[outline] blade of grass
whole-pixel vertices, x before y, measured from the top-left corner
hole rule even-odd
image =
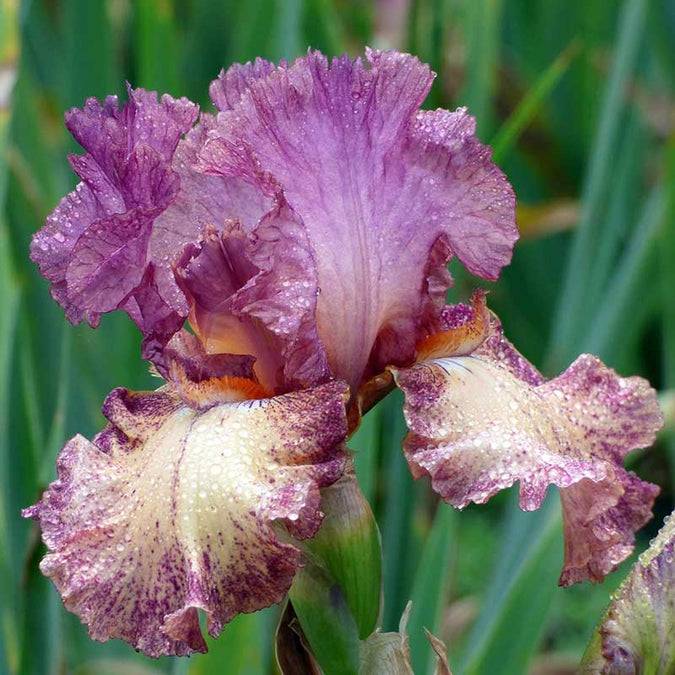
[[[56,371],[58,380],[57,393],[51,424],[47,436],[46,446],[47,450],[42,459],[42,464],[39,468],[39,477],[42,484],[46,483],[49,475],[53,474],[53,466],[54,458],[62,446],[65,439],[65,430],[69,401],[71,365],[71,351],[72,329],[69,324],[64,322],[61,332],[61,343],[58,367]]]
[[[613,67],[604,99],[600,121],[582,194],[583,214],[575,235],[569,257],[562,295],[556,316],[548,361],[553,370],[569,359],[570,353],[593,308],[584,306],[584,301],[594,257],[602,246],[602,233],[597,226],[601,220],[600,215],[614,167],[614,153],[619,135],[621,118],[624,110],[623,99],[628,81],[634,70],[645,23],[647,4],[646,0],[625,0],[622,11]]]
[[[0,499],[0,596],[2,600],[1,635],[3,662],[7,673],[17,673],[19,659],[16,647],[19,642],[17,619],[19,603],[17,595],[17,576],[14,561],[15,548],[10,538],[8,518],[13,518],[10,496],[11,473],[9,469],[9,455],[11,448],[9,434],[13,349],[19,308],[20,292],[13,274],[13,267],[8,255],[10,249],[8,239],[8,234],[0,211],[0,294],[3,299],[3,308],[0,314],[0,479],[2,497]]]
[[[517,142],[520,136],[528,126],[539,111],[547,97],[567,71],[579,51],[579,44],[577,40],[573,40],[559,55],[531,88],[523,99],[499,129],[492,142],[494,161],[499,164]]]
[[[663,381],[664,389],[674,390],[675,386],[675,303],[673,299],[673,290],[675,288],[675,140],[675,134],[669,140],[666,156],[666,183],[667,189],[665,215],[659,244],[663,326]],[[675,434],[672,434],[665,440],[669,458],[672,490],[675,490]]]
[[[536,649],[546,624],[546,617],[556,591],[556,580],[559,573],[562,558],[560,508],[555,494],[536,514],[526,514],[519,511],[516,504],[512,505],[502,554],[496,558],[499,562],[482,602],[480,615],[472,631],[466,651],[457,672],[465,675],[498,672],[502,675],[519,675],[527,670],[527,665]]]
[[[620,149],[613,174],[612,194],[603,225],[602,245],[595,256],[587,292],[586,303],[599,303],[615,263],[623,240],[630,231],[635,218],[634,207],[641,199],[641,178],[639,173],[643,166],[642,157],[646,143],[645,133],[638,112],[633,110],[621,134]]]
[[[287,0],[284,4],[284,11],[281,12],[277,24],[277,35],[276,39],[277,45],[278,57],[292,62],[303,50],[303,43],[301,31],[302,0]]]
[[[30,450],[31,463],[37,476],[42,462],[41,458],[45,444],[45,436],[40,411],[38,387],[38,374],[35,367],[31,346],[31,341],[27,318],[22,315],[19,327],[19,367],[21,379],[21,386],[26,422],[26,428]]]
[[[356,451],[354,461],[358,482],[365,497],[372,506],[374,502],[378,463],[378,442],[381,431],[381,411],[380,407],[375,407],[364,416],[359,427],[350,440],[350,446]]]
[[[12,93],[19,54],[18,2],[14,0],[0,0],[0,296],[4,299],[0,319],[0,484],[2,488],[0,502],[0,595],[2,599],[0,609],[0,641],[2,669],[9,673],[17,672],[19,664],[19,655],[17,647],[19,643],[17,577],[13,562],[14,544],[9,532],[8,519],[11,506],[10,493],[11,475],[9,469],[10,440],[9,436],[13,351],[18,315],[20,292],[11,255],[10,239],[6,219],[5,202],[8,176],[6,158],[10,129]]]
[[[178,68],[177,61],[180,51],[175,48],[181,41],[175,20],[173,4],[170,0],[144,0],[133,4],[134,20],[134,38],[136,74],[134,85],[157,91],[170,93],[175,96],[183,95],[178,80]]]
[[[304,40],[308,45],[321,51],[329,57],[339,55],[346,49],[346,42],[342,17],[333,6],[330,0],[304,0],[303,33]]]
[[[587,335],[583,342],[583,350],[598,354],[612,363],[616,357],[616,350],[622,345],[612,338],[621,333],[621,324],[625,322],[627,314],[643,292],[640,286],[641,274],[650,253],[657,242],[660,228],[663,222],[663,188],[656,186],[645,205],[644,211],[608,285],[604,300],[591,325]]]
[[[191,657],[184,670],[188,675],[220,675],[224,673],[269,673],[271,636],[276,618],[277,608],[273,607],[251,614],[238,616],[226,626],[221,636],[216,639],[207,638],[209,653],[205,655],[197,654]]]
[[[476,117],[479,136],[485,138],[492,134],[493,118],[492,99],[496,77],[500,41],[501,20],[503,5],[502,0],[477,0],[465,4],[465,8],[466,62],[465,86],[459,97],[460,104],[468,107],[470,113]]]
[[[413,0],[409,12],[408,49],[423,61],[428,63],[435,72],[439,73],[443,72],[446,39],[445,34],[451,22],[448,0]],[[434,108],[443,104],[443,96],[442,87],[437,84],[431,90],[425,103],[425,107]],[[383,7],[381,11],[390,11]]]
[[[384,631],[396,631],[402,613],[408,599],[406,578],[407,564],[411,546],[411,533],[414,504],[414,494],[412,478],[401,449],[401,444],[407,430],[401,413],[402,403],[402,394],[396,389],[382,403],[382,431],[380,439],[385,470],[384,483],[387,487],[384,506],[378,520],[382,525],[383,577],[384,607],[382,627]]]
[[[103,98],[114,91],[121,91],[123,83],[116,73],[110,22],[108,18],[108,3],[83,0],[66,0],[62,5],[63,15],[64,42],[66,54],[66,69],[62,71],[65,81],[61,91],[68,93],[66,106],[81,106],[87,97]]]
[[[424,633],[424,627],[435,635],[440,635],[442,628],[443,611],[446,605],[451,569],[451,557],[454,549],[457,520],[457,514],[453,508],[443,502],[439,502],[431,530],[427,537],[413,584],[411,593],[412,607],[408,624],[408,631],[413,671],[421,675],[429,672],[435,660],[427,638]]]

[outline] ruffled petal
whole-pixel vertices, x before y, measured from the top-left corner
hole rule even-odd
[[[202,114],[199,122],[178,146],[171,166],[180,179],[180,190],[169,207],[155,221],[150,242],[149,255],[150,259],[175,262],[180,258],[188,244],[198,244],[207,229],[218,231],[228,230],[234,218],[248,234],[253,231],[262,216],[272,208],[272,202],[252,186],[239,179],[208,175],[195,171],[193,167],[198,153],[215,121],[212,115]],[[169,275],[160,283],[163,296],[175,298],[177,290],[173,275]],[[174,302],[185,302],[180,295]],[[230,284],[236,283],[236,279],[231,279]],[[215,287],[214,292],[221,290]]]
[[[102,409],[111,424],[91,442],[78,435],[65,446],[58,458],[58,477],[38,503],[23,514],[38,519],[49,551],[40,568],[55,583],[67,608],[80,616],[94,639],[121,638],[152,657],[164,654],[182,655],[207,649],[199,627],[198,610],[206,611],[209,634],[216,636],[237,613],[251,612],[282,600],[300,562],[300,550],[273,523],[281,524],[295,538],[311,537],[321,523],[319,490],[338,479],[345,463],[345,385],[335,382],[317,388],[271,399],[236,401],[247,393],[221,389],[222,401],[203,408],[189,406],[171,392],[135,393],[118,388],[109,395]],[[216,392],[218,382],[210,379],[183,390],[198,404],[207,387]]]
[[[238,104],[242,96],[248,89],[252,82],[268,75],[277,68],[274,64],[258,57],[254,61],[243,64],[236,63],[226,70],[222,70],[216,80],[212,82],[209,88],[210,97],[216,107],[221,111],[232,109]],[[286,62],[282,61],[279,67],[286,67]]]
[[[440,311],[439,298],[450,280],[443,267],[454,254],[473,272],[492,279],[508,261],[517,235],[514,219],[514,195],[504,175],[491,161],[490,151],[475,139],[473,121],[464,111],[428,113],[418,111],[434,77],[428,67],[410,55],[367,51],[366,62],[343,57],[330,62],[319,53],[311,53],[290,66],[247,68],[233,72],[233,94],[222,106],[217,125],[200,154],[202,170],[218,175],[243,178],[271,197],[281,189],[288,204],[306,230],[318,271],[317,325],[333,374],[357,389],[362,378],[378,373],[383,365],[411,363],[421,324],[428,319],[426,314]]]
[[[637,673],[672,673],[675,668],[675,519],[671,514],[648,550],[643,553],[616,594],[585,655],[580,672],[587,674],[618,674],[633,675]]]
[[[231,223],[221,232],[208,227],[199,248],[188,250],[177,268],[181,286],[193,303],[190,321],[210,353],[250,354],[256,359],[255,372],[259,381],[271,391],[281,392],[311,386],[329,379],[330,373],[325,353],[317,332],[316,311],[318,288],[315,262],[304,229],[283,199],[283,195],[278,195],[278,203],[263,216],[251,236],[240,222]]]
[[[183,330],[174,335],[164,350],[164,356],[170,367],[178,366],[189,382],[197,383],[207,380],[226,376],[250,379],[254,379],[253,363],[255,359],[248,355],[226,354],[207,354],[201,341],[194,335]]]
[[[194,123],[199,109],[186,99],[174,99],[166,95],[158,103],[156,93],[129,89],[129,101],[120,108],[116,97],[108,97],[103,104],[90,98],[81,110],[74,109],[66,115],[66,124],[75,138],[87,152],[85,156],[71,158],[72,167],[82,180],[75,191],[66,196],[34,238],[31,247],[31,257],[39,266],[42,273],[52,284],[52,295],[64,308],[69,319],[75,323],[86,317],[91,325],[97,325],[100,314],[122,306],[144,277],[146,254],[153,221],[170,204],[178,189],[179,181],[170,164],[180,138]]]
[[[85,318],[95,327],[102,313],[118,309],[126,310],[144,334],[143,356],[154,361],[162,374],[167,373],[161,352],[172,335],[182,326],[194,302],[175,281],[174,267],[187,249],[198,247],[207,230],[224,231],[235,216],[249,235],[272,206],[272,201],[241,179],[206,175],[193,170],[198,151],[215,121],[211,115],[203,114],[199,125],[192,128],[199,109],[185,99],[176,100],[164,95],[159,103],[155,93],[129,89],[129,101],[119,108],[116,97],[109,97],[103,105],[91,98],[81,110],[72,110],[66,117],[68,127],[88,153],[70,160],[83,182],[60,204],[34,239],[31,251],[43,274],[52,282],[52,294],[74,324]],[[231,292],[242,286],[230,279]],[[212,296],[221,289],[209,289]]]
[[[431,475],[432,486],[448,503],[461,508],[471,502],[480,503],[519,480],[521,509],[532,510],[539,508],[551,483],[561,488],[566,543],[564,569],[559,582],[564,585],[587,579],[599,581],[632,551],[635,531],[649,520],[657,487],[644,482],[622,468],[622,460],[629,451],[650,445],[663,422],[654,391],[641,377],[622,378],[591,355],[582,355],[564,374],[547,383],[536,372],[496,330],[498,322],[491,320],[488,336],[476,347],[476,337],[486,322],[479,296],[475,312],[460,308],[452,313],[455,328],[420,344],[427,351],[442,344],[451,345],[449,356],[437,356],[407,369],[393,369],[394,379],[406,396],[404,412],[410,432],[403,446],[414,476]],[[452,339],[460,333],[465,341]]]

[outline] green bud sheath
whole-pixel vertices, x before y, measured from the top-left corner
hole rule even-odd
[[[381,586],[381,552],[379,532],[370,507],[360,490],[351,463],[343,477],[336,483],[322,491],[321,511],[326,515],[317,536],[303,544],[305,555],[304,567],[298,571],[290,591],[290,598],[308,643],[326,675],[332,672],[341,673],[358,672],[360,640],[365,639],[375,630],[380,610]]]

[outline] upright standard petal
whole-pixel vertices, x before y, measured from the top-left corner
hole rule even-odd
[[[258,380],[271,391],[279,393],[315,385],[331,378],[326,355],[318,335],[316,324],[316,299],[318,287],[315,264],[304,228],[279,194],[275,205],[262,217],[253,234],[249,234],[240,222],[231,222],[221,232],[208,226],[199,246],[187,249],[177,269],[179,283],[192,302],[190,321],[209,353],[249,354],[255,358],[255,373]]]
[[[74,109],[66,115],[66,125],[88,154],[71,158],[72,166],[82,181],[73,192],[66,196],[48,219],[45,227],[34,236],[30,256],[40,267],[41,272],[52,284],[52,295],[64,308],[69,319],[76,323],[85,318],[95,326],[100,314],[121,307],[144,279],[146,255],[154,219],[167,208],[178,192],[179,178],[171,168],[171,160],[181,137],[194,123],[199,109],[186,99],[174,99],[166,95],[158,103],[156,93],[129,89],[129,101],[120,108],[116,97],[108,97],[103,104],[90,98],[81,110]]]
[[[410,364],[422,324],[442,308],[441,297],[450,279],[443,269],[451,255],[457,256],[471,272],[493,280],[508,261],[517,235],[514,219],[514,195],[504,175],[491,161],[490,151],[475,139],[473,121],[463,109],[454,113],[418,111],[434,79],[429,68],[410,55],[367,51],[366,62],[343,57],[330,62],[319,53],[311,53],[291,65],[238,67],[213,86],[222,111],[200,155],[202,170],[218,175],[243,178],[270,196],[281,190],[287,203],[305,228],[317,270],[318,286],[317,325],[334,376],[347,380],[355,392],[363,378],[378,373],[385,364]],[[222,95],[221,88],[230,80],[232,94]]]
[[[102,409],[111,424],[91,442],[78,435],[65,446],[58,458],[58,476],[37,504],[23,513],[38,520],[49,552],[40,568],[54,582],[67,608],[80,616],[94,639],[121,638],[150,656],[187,654],[207,649],[199,627],[198,610],[206,611],[208,632],[215,637],[237,613],[251,612],[282,600],[300,563],[300,552],[287,534],[299,540],[313,536],[321,522],[319,489],[333,483],[341,474],[346,457],[342,443],[346,433],[344,385],[334,382],[317,388],[270,399],[251,400],[254,384],[241,378],[225,377],[184,384],[180,398],[169,389],[151,393],[135,393],[120,389],[111,392]],[[189,344],[176,347],[189,354]]]
[[[129,89],[129,101],[119,108],[116,97],[109,97],[103,105],[91,98],[82,110],[72,110],[66,117],[68,127],[88,153],[70,160],[83,182],[61,202],[42,230],[34,238],[31,251],[43,274],[52,282],[52,294],[74,324],[85,318],[95,327],[102,313],[121,308],[128,312],[144,335],[143,354],[166,375],[162,350],[173,334],[180,329],[195,301],[176,282],[174,268],[187,250],[197,250],[208,231],[225,232],[235,216],[249,237],[262,217],[273,208],[273,201],[241,179],[206,175],[192,169],[198,152],[215,120],[211,115],[203,114],[199,125],[192,128],[199,109],[185,99],[176,100],[164,95],[159,103],[155,93]],[[229,279],[232,292],[249,280]],[[215,287],[209,289],[210,296],[224,289]]]
[[[277,68],[274,64],[258,57],[254,61],[243,64],[236,63],[226,70],[221,70],[217,79],[212,82],[209,88],[210,97],[216,107],[221,111],[232,109],[239,103],[242,95],[246,92],[253,81],[265,77]],[[279,67],[286,67],[286,62],[282,61]]]
[[[581,355],[564,374],[548,382],[503,338],[498,322],[487,314],[482,293],[475,295],[473,309],[461,306],[447,313],[453,327],[420,343],[421,361],[409,369],[393,369],[394,379],[406,396],[404,412],[410,432],[403,446],[414,476],[430,475],[434,489],[449,503],[461,509],[470,502],[483,503],[500,490],[520,481],[520,507],[527,511],[539,508],[551,483],[561,488],[565,537],[565,561],[560,583],[566,585],[586,579],[598,582],[632,551],[635,531],[651,518],[651,507],[659,489],[623,469],[623,457],[632,450],[650,445],[663,422],[654,391],[641,377],[622,378],[591,355]]]

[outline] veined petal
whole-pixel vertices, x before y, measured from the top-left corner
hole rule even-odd
[[[231,77],[242,84],[227,102],[200,155],[202,169],[212,174],[243,178],[269,196],[282,189],[285,200],[305,228],[317,268],[318,287],[317,326],[334,376],[347,380],[355,392],[362,379],[380,372],[384,364],[410,364],[422,324],[441,309],[438,301],[450,280],[443,266],[454,254],[473,272],[492,280],[509,260],[516,237],[513,192],[501,171],[491,161],[490,151],[474,137],[474,121],[464,112],[418,112],[434,78],[429,68],[410,55],[367,51],[366,62],[343,57],[330,62],[319,53],[310,53],[290,66],[239,70]]]
[[[198,249],[187,251],[177,270],[180,285],[193,302],[190,320],[209,353],[249,354],[256,359],[255,372],[259,381],[271,391],[280,392],[311,386],[329,379],[330,373],[325,353],[317,332],[316,313],[318,286],[315,263],[304,228],[279,194],[277,204],[261,218],[253,234],[249,234],[240,222],[231,222],[220,232],[208,227]]]
[[[209,88],[210,97],[216,107],[221,111],[232,109],[238,104],[243,94],[248,90],[250,83],[269,74],[276,69],[276,65],[258,57],[254,61],[243,64],[234,64],[226,70],[222,70],[216,80],[212,82]],[[282,61],[279,67],[286,67],[286,62]]]
[[[184,254],[187,246],[191,244],[198,245],[207,231],[228,231],[234,218],[240,225],[245,233],[251,234],[261,217],[272,208],[272,201],[263,195],[258,190],[239,179],[208,175],[195,171],[193,167],[198,153],[215,121],[212,115],[202,113],[199,122],[178,145],[171,166],[180,179],[180,189],[169,207],[154,222],[149,248],[149,256],[152,260],[165,261],[166,274],[160,279],[160,291],[176,306],[185,306],[185,315],[189,305],[176,286],[170,263],[177,263]],[[215,286],[210,293],[221,301],[226,298],[217,296],[222,289]],[[239,280],[235,273],[229,281],[230,286],[237,287]]]
[[[200,410],[188,406],[169,390],[136,394],[119,388],[111,393],[102,407],[111,424],[91,442],[78,435],[65,446],[58,458],[58,477],[38,503],[23,513],[39,520],[49,552],[40,567],[54,582],[67,608],[79,615],[94,639],[121,638],[151,656],[207,650],[199,626],[197,609],[206,611],[209,634],[216,636],[237,613],[251,612],[282,600],[300,562],[300,551],[273,523],[280,523],[296,539],[311,537],[321,524],[319,489],[333,483],[341,474],[346,457],[342,443],[346,433],[344,384],[333,382],[317,388],[269,399],[239,401],[237,391],[224,392],[220,402]],[[192,390],[193,395],[204,391],[201,383]]]
[[[628,555],[633,548],[634,532],[651,518],[651,507],[659,488],[642,481],[622,468],[622,460],[629,451],[650,445],[663,422],[655,394],[646,381],[638,377],[622,378],[591,355],[581,355],[562,376],[546,382],[497,331],[497,320],[490,321],[492,333],[476,347],[475,339],[481,307],[478,301],[475,312],[447,333],[462,332],[468,349],[450,335],[421,343],[426,348],[444,343],[454,345],[450,355],[421,362],[408,369],[393,369],[394,379],[406,396],[404,412],[410,432],[403,446],[414,476],[430,475],[434,489],[449,503],[461,509],[470,502],[483,503],[500,490],[520,481],[520,507],[527,511],[539,508],[551,483],[561,488],[566,543],[564,569],[559,582],[564,586],[585,579],[600,580]],[[454,313],[456,318],[465,312],[461,309]]]
[[[31,256],[47,279],[52,282],[52,295],[64,308],[69,319],[75,323],[86,317],[92,326],[97,325],[100,314],[122,306],[144,277],[146,253],[153,221],[171,202],[177,192],[179,180],[170,164],[180,138],[195,122],[198,107],[185,99],[174,99],[166,95],[158,103],[156,93],[129,89],[129,101],[120,108],[116,97],[108,97],[103,105],[94,99],[89,99],[82,110],[73,109],[66,116],[66,124],[75,138],[87,151],[87,155],[71,158],[72,166],[83,182],[60,203],[43,228],[35,235],[31,247]]]
[[[129,88],[129,101],[120,108],[116,97],[110,97],[102,104],[90,98],[82,110],[73,109],[65,118],[69,129],[88,153],[70,160],[83,182],[59,204],[43,229],[35,235],[31,251],[44,276],[52,282],[52,296],[64,307],[68,319],[75,323],[85,318],[95,328],[102,313],[124,308],[144,334],[143,353],[165,374],[162,351],[170,337],[182,326],[194,302],[175,281],[174,266],[188,248],[198,246],[207,229],[221,232],[235,216],[249,234],[272,207],[272,201],[242,179],[205,175],[192,169],[198,152],[215,121],[212,115],[203,114],[199,124],[193,128],[199,108],[185,99],[177,100],[165,95],[158,103],[156,93]]]

